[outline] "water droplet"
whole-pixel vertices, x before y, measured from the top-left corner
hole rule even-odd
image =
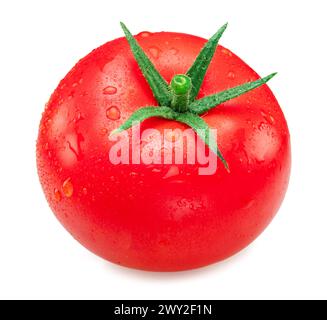
[[[72,87],[75,88],[77,87],[79,83],[75,82],[76,83],[73,83]]]
[[[178,53],[178,50],[174,48],[172,48],[168,51],[172,54],[175,55]]]
[[[178,176],[180,172],[178,167],[176,166],[171,166],[167,173],[163,178],[166,179],[177,176],[177,174]]]
[[[60,191],[58,189],[54,189],[54,196],[56,201],[60,202],[62,198]]]
[[[109,86],[103,89],[103,94],[108,95],[112,95],[117,93],[117,88],[112,86]]]
[[[82,191],[85,196],[86,194],[87,196],[88,192],[87,188],[84,187]]]
[[[231,71],[231,72],[228,73],[227,77],[230,79],[234,79],[235,77],[235,73]]]
[[[226,55],[231,56],[232,56],[232,54],[228,49],[224,48],[222,48],[221,52]]]
[[[100,132],[101,135],[104,136],[108,134],[108,129],[104,128],[102,128]]]
[[[152,35],[151,34],[151,33],[147,31],[144,31],[140,33],[139,36],[145,38],[146,38]]]
[[[258,164],[261,164],[265,162],[265,159],[263,159],[257,158],[256,160]]]
[[[101,71],[106,74],[111,74],[112,72],[112,63],[115,59],[115,56],[113,55],[111,56],[109,58],[109,56],[104,59],[100,59],[100,61],[98,61],[98,65]]]
[[[79,123],[78,122],[85,119],[82,114],[82,113],[78,111],[75,116],[74,121],[75,123]]]
[[[119,120],[121,115],[120,111],[117,106],[111,106],[111,107],[107,109],[106,114],[107,118],[111,120]]]
[[[271,125],[273,125],[275,122],[275,120],[273,116],[269,114],[268,114],[264,111],[262,109],[261,114],[265,120],[265,121]]]
[[[160,51],[159,50],[157,47],[151,47],[150,46],[149,51],[153,58],[157,59],[159,56]]]
[[[160,169],[156,168],[152,169],[152,172],[155,173],[159,173],[162,171]]]
[[[78,161],[79,161],[84,158],[82,157],[84,156],[83,154],[81,145],[85,140],[83,135],[77,132],[76,131],[76,135],[69,135],[67,136],[67,140],[66,142],[69,149],[75,156]]]
[[[68,179],[64,181],[62,188],[64,194],[67,198],[71,198],[73,196],[74,190],[72,182],[70,178],[68,178]]]
[[[138,175],[138,173],[136,172],[130,172],[130,174],[128,174],[132,177],[137,177]]]

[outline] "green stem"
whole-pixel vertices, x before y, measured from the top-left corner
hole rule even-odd
[[[190,102],[190,95],[192,87],[192,83],[191,78],[185,75],[175,75],[172,80],[170,84],[170,85],[172,96],[171,106],[175,111],[180,113],[187,112]]]

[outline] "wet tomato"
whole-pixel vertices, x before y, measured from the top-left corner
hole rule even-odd
[[[115,263],[134,268],[156,271],[177,271],[201,267],[227,258],[249,245],[268,225],[280,206],[287,188],[290,171],[290,138],[286,121],[278,103],[270,89],[265,84],[256,89],[223,103],[202,115],[202,119],[212,128],[217,129],[218,147],[229,165],[229,171],[225,169],[222,162],[218,162],[216,173],[208,175],[200,175],[198,169],[204,165],[197,161],[193,164],[186,163],[156,164],[114,164],[109,161],[109,153],[115,142],[108,138],[109,134],[120,126],[140,107],[159,105],[144,77],[125,38],[120,38],[105,44],[92,52],[80,61],[60,83],[48,102],[42,118],[37,144],[37,163],[40,180],[48,202],[56,216],[66,229],[83,245],[96,254]],[[185,74],[195,60],[207,40],[191,35],[166,32],[155,33],[143,32],[135,37],[167,84],[177,74]],[[208,68],[197,99],[258,79],[258,74],[233,53],[222,46],[218,46]],[[161,118],[150,118],[141,123],[141,132],[153,127],[163,134],[165,129],[187,129],[186,124]],[[164,139],[173,140],[180,138],[173,135]],[[162,153],[162,144],[157,143]],[[126,133],[131,136],[131,128]]]

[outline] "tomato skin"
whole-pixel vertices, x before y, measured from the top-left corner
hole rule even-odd
[[[150,89],[139,69],[126,40],[121,38],[110,42],[95,50],[77,64],[61,82],[51,97],[42,118],[37,145],[37,163],[41,184],[51,208],[64,227],[83,245],[96,254],[112,262],[137,269],[156,271],[177,271],[197,268],[228,258],[248,245],[265,229],[277,212],[285,195],[289,179],[291,162],[290,139],[286,121],[275,97],[266,85],[221,105],[203,117],[209,126],[218,130],[218,144],[231,169],[229,174],[219,162],[217,173],[210,176],[198,175],[199,162],[193,165],[114,165],[109,162],[108,155],[113,142],[109,141],[108,134],[124,122],[134,111],[143,106],[157,105]],[[163,77],[168,81],[176,74],[185,73],[205,43],[204,39],[190,35],[164,32],[151,34],[144,32],[136,37]],[[199,94],[199,98],[260,78],[257,74],[233,53],[219,45]],[[159,119],[150,119],[142,123],[141,128],[172,129],[186,127],[178,123]]]

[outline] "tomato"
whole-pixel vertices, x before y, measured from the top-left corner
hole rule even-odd
[[[156,271],[177,271],[197,268],[226,259],[249,245],[269,224],[278,210],[284,197],[289,179],[291,162],[290,137],[286,121],[279,105],[271,90],[266,85],[226,102],[202,116],[211,128],[217,129],[218,146],[229,165],[229,173],[219,161],[216,174],[200,175],[198,169],[204,166],[198,160],[193,164],[114,164],[109,161],[108,155],[115,142],[108,138],[109,134],[125,122],[132,113],[141,107],[158,105],[147,82],[144,78],[125,38],[121,38],[107,43],[93,51],[79,62],[60,83],[48,102],[41,121],[37,145],[37,163],[40,180],[49,205],[63,226],[84,246],[101,257],[117,264],[138,269]],[[179,33],[163,32],[155,33],[141,32],[136,38],[159,72],[169,83],[175,74],[184,74],[192,64],[207,40],[195,36]],[[218,46],[198,95],[198,99],[259,78],[256,72],[228,49]],[[152,127],[164,135],[164,129],[187,129],[186,125],[165,119],[151,118],[141,123],[141,133]],[[174,141],[180,137],[165,137]],[[193,146],[198,143],[194,137]],[[158,149],[162,147],[158,140]],[[131,128],[127,132],[131,136]]]

